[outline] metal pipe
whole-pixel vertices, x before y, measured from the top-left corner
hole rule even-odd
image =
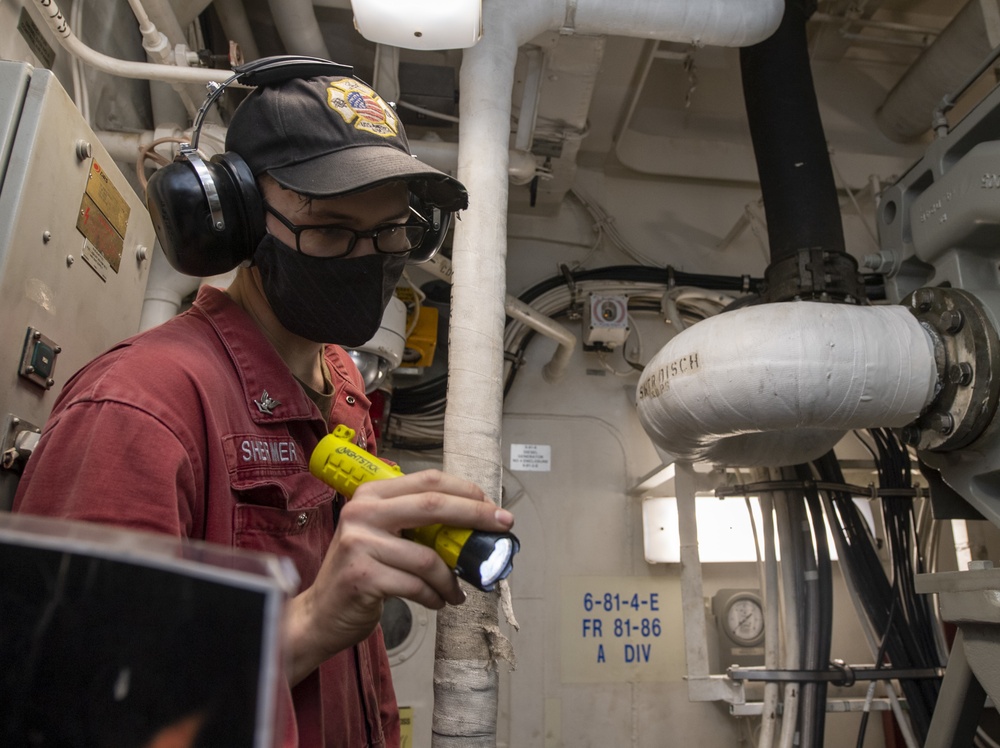
[[[71,54],[97,69],[110,74],[127,78],[171,82],[207,84],[226,80],[233,75],[232,71],[203,68],[195,68],[121,60],[104,55],[83,44],[70,28],[60,9],[54,0],[32,0],[62,46]]]
[[[558,343],[557,349],[549,363],[543,368],[543,378],[548,382],[554,382],[561,378],[576,347],[577,340],[576,336],[554,321],[549,318],[539,314],[535,309],[514,297],[508,294],[505,301],[505,310],[508,315]]]
[[[330,53],[319,26],[311,0],[267,0],[279,35],[288,53],[313,56],[329,59]]]
[[[940,33],[934,43],[927,48],[894,86],[876,112],[876,124],[884,135],[897,142],[908,142],[920,137],[933,126],[934,112],[944,96],[955,89],[990,53],[1000,40],[1000,13],[996,0],[970,0]]]
[[[528,61],[528,68],[525,78],[524,87],[515,138],[515,150],[530,152],[537,113],[537,109],[541,85],[541,80],[544,70],[545,57],[540,49],[533,46],[525,51]]]
[[[214,0],[223,29],[227,37],[236,42],[240,49],[244,60],[255,60],[261,56],[244,4],[241,0]]]
[[[835,15],[819,12],[810,15],[810,21],[814,21],[835,24],[841,24],[845,27],[858,26],[925,36],[936,36],[940,31],[934,28],[880,20]],[[880,41],[875,38],[871,41]]]

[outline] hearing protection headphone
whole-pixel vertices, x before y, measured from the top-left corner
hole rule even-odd
[[[224,82],[212,85],[212,90],[200,108],[193,123],[191,143],[182,144],[174,161],[152,173],[147,184],[146,201],[157,238],[166,257],[174,269],[186,275],[204,277],[226,273],[251,257],[265,233],[263,202],[251,169],[239,155],[233,152],[218,154],[206,161],[198,154],[197,147],[204,116],[230,85],[237,84],[251,87],[272,85],[296,78],[323,76],[353,77],[353,67],[314,57],[276,56],[258,59],[234,68],[234,75]],[[454,213],[430,206],[411,192],[410,206],[428,221],[429,228],[421,245],[410,252],[408,262],[418,263],[428,260],[440,249]]]

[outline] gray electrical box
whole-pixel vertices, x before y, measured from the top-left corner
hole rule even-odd
[[[145,207],[51,71],[20,62],[0,61],[0,324],[0,509],[9,507],[25,455],[30,454],[34,433],[43,425],[62,386],[75,371],[100,352],[137,331],[155,236]]]
[[[609,295],[589,294],[587,303],[584,308],[583,323],[583,350],[600,350],[609,351],[624,344],[630,332],[628,314],[628,297],[623,295]]]

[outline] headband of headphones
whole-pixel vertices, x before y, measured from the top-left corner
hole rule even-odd
[[[206,161],[198,154],[197,147],[205,115],[230,85],[257,87],[275,85],[297,78],[328,77],[353,77],[353,67],[318,58],[288,55],[264,58],[236,67],[232,77],[221,83],[213,84],[193,123],[191,143],[182,145],[174,162],[157,170],[149,177],[146,193],[147,206],[161,247],[172,266],[182,274],[204,277],[226,273],[250,258],[265,233],[263,203],[252,171],[241,157],[232,151],[219,154]],[[430,226],[422,244],[410,253],[408,262],[417,263],[427,261],[440,249],[454,213],[433,208],[411,192],[411,206],[426,219]]]

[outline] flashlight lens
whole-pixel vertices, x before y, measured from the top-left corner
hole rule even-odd
[[[457,560],[452,568],[458,576],[483,591],[491,591],[499,580],[503,579],[511,573],[513,556],[519,551],[519,540],[511,533],[495,533],[464,530],[465,535]]]
[[[484,586],[490,586],[503,576],[505,571],[510,568],[510,563],[513,553],[513,544],[511,538],[502,537],[496,540],[493,552],[488,557],[480,566],[480,578]]]

